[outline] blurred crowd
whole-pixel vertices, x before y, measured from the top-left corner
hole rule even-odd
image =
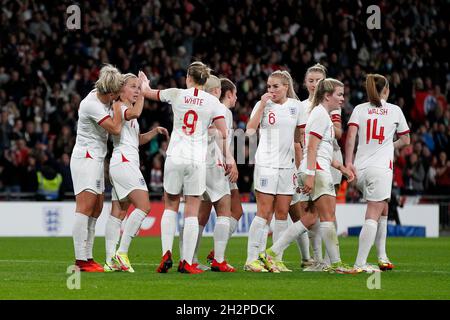
[[[0,192],[34,192],[38,189],[37,171],[49,177],[62,176],[61,192],[71,192],[70,155],[75,141],[78,104],[92,88],[103,63],[111,63],[124,72],[145,71],[155,88],[184,87],[186,68],[193,60],[200,60],[208,64],[217,75],[230,78],[238,87],[238,103],[233,111],[236,128],[244,128],[254,105],[265,91],[267,76],[276,69],[289,69],[295,81],[296,91],[302,100],[306,98],[303,79],[306,69],[318,61],[328,68],[328,76],[344,81],[346,98],[343,114],[344,128],[355,105],[365,101],[365,73],[374,72],[386,75],[390,82],[390,102],[401,106],[411,128],[411,145],[396,153],[394,184],[406,194],[450,194],[450,109],[448,105],[450,89],[449,54],[448,44],[450,25],[447,16],[448,0],[432,0],[374,1],[381,9],[381,29],[369,30],[366,24],[368,17],[366,1],[300,0],[230,0],[226,1],[198,0],[130,1],[120,0],[80,1],[81,25],[80,30],[68,30],[66,9],[73,1],[0,0]],[[150,191],[162,192],[162,177],[167,142],[159,137],[141,148],[142,169]],[[172,116],[169,105],[147,101],[139,122],[143,131],[159,125],[172,129]],[[252,191],[253,167],[247,163],[240,166],[239,189],[244,193]],[[357,201],[358,195],[350,187],[347,197]],[[345,134],[339,143],[345,145]]]

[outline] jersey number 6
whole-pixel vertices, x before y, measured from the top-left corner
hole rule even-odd
[[[183,121],[184,125],[182,128],[183,132],[187,135],[191,135],[195,132],[197,120],[198,120],[198,115],[194,110],[190,110],[185,113]]]
[[[270,112],[268,116],[268,120],[269,124],[273,125],[275,122],[275,114],[272,112]]]
[[[377,119],[373,119],[373,128],[371,131],[372,125],[372,119],[368,119],[367,122],[366,140],[366,144],[369,144],[370,140],[370,139],[377,140],[379,144],[382,144],[385,138],[384,135],[384,126],[380,126],[380,130],[378,134],[377,133],[377,124],[378,120]]]

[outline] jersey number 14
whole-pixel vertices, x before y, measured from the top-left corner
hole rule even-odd
[[[367,121],[366,140],[366,144],[370,144],[369,143],[371,139],[376,140],[378,140],[378,144],[382,144],[385,138],[384,133],[384,126],[380,126],[379,129],[379,133],[377,133],[378,130],[377,125],[378,119],[368,119]]]

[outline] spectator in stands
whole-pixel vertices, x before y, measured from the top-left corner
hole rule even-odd
[[[423,192],[424,188],[425,171],[422,163],[418,161],[419,159],[417,153],[414,152],[410,155],[405,168],[404,174],[405,188],[409,194],[420,194]]]
[[[443,194],[450,194],[450,160],[448,160],[447,154],[444,152],[440,152],[437,166],[436,171],[436,186],[439,191]]]

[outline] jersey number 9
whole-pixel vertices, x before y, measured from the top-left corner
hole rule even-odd
[[[198,120],[198,115],[194,110],[190,110],[185,113],[183,121],[184,125],[182,128],[183,132],[187,135],[191,135],[195,132],[197,120]]]

